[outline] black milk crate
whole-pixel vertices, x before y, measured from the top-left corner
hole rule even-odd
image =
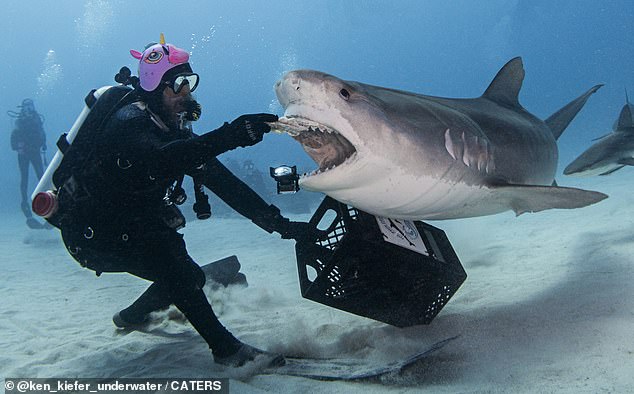
[[[406,327],[421,324],[429,324],[459,288],[467,276],[444,231],[420,221],[405,221],[376,217],[326,197],[309,222],[323,231],[323,235],[313,242],[297,242],[296,249],[300,285],[302,297],[345,311],[400,327]]]

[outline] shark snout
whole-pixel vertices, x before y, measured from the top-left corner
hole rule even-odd
[[[293,71],[287,73],[279,80],[275,83],[274,87],[279,103],[285,108],[291,103],[298,100],[301,94],[301,83],[302,79],[297,72]]]
[[[574,165],[574,167],[571,163],[571,165],[569,165],[563,170],[563,174],[566,175],[577,175],[587,169],[580,166]]]
[[[609,160],[601,160],[597,159],[591,160],[583,155],[582,155],[571,163],[563,170],[563,174],[569,176],[582,177],[586,177],[604,174],[620,166],[616,162]]]
[[[594,157],[592,157],[586,152],[574,160],[564,168],[563,173],[564,175],[573,176],[588,176],[589,172],[593,172],[598,165],[598,160]]]

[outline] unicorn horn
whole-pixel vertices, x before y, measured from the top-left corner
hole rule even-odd
[[[160,43],[161,45],[165,45],[165,41],[164,34],[162,33],[160,33]]]

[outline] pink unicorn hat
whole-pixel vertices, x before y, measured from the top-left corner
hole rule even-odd
[[[138,74],[141,88],[148,92],[154,91],[160,84],[167,71],[185,63],[188,66],[189,53],[171,44],[166,44],[163,33],[160,33],[160,43],[149,46],[142,52],[134,50],[130,50],[131,55],[135,58],[139,60]],[[187,67],[187,71],[191,72],[191,67]]]

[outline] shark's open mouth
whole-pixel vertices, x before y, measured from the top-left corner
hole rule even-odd
[[[273,131],[286,133],[301,144],[303,148],[314,161],[318,164],[319,168],[309,175],[314,175],[331,169],[342,164],[353,155],[356,151],[353,145],[336,130],[332,128],[305,118],[297,117],[282,117],[276,122],[269,123]]]

